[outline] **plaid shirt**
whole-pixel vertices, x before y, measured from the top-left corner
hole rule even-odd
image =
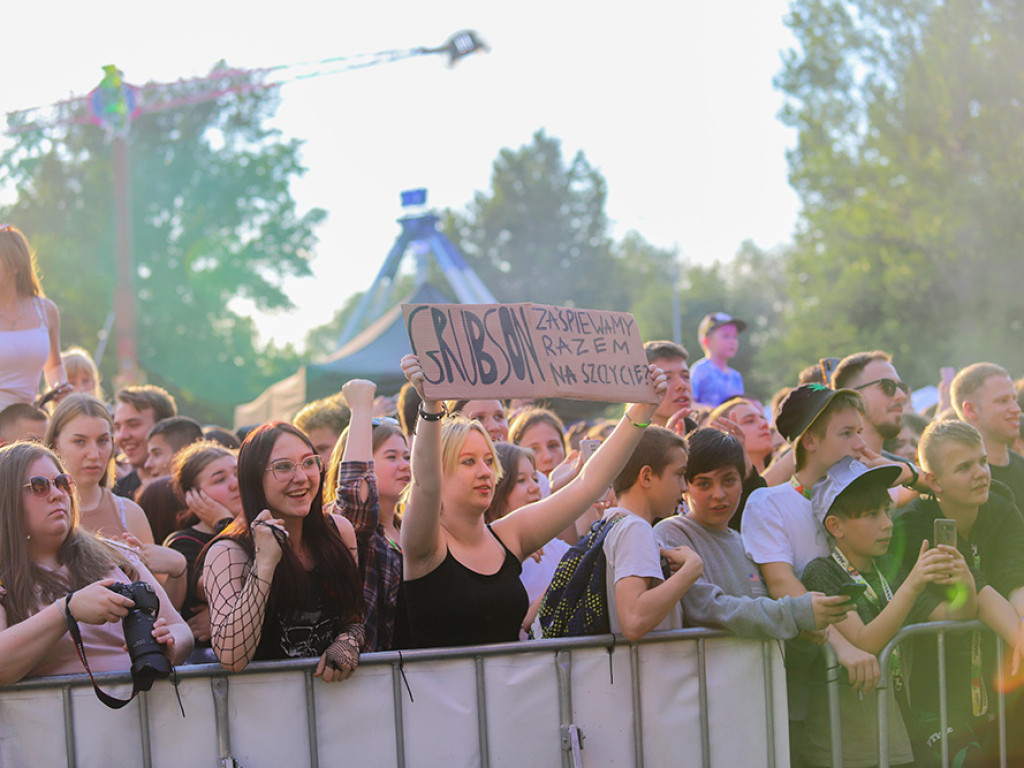
[[[379,522],[379,500],[372,461],[346,461],[339,465],[336,499],[327,511],[345,516],[353,525],[356,534],[360,570],[364,580],[365,624],[366,634],[363,651],[368,652],[390,650],[393,642],[397,596],[403,573],[401,550],[387,539]],[[369,489],[364,501],[360,499],[360,489],[365,481]]]

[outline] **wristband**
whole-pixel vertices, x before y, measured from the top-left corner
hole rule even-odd
[[[914,490],[919,480],[919,474],[916,468],[913,464],[908,462],[906,465],[911,471],[912,477],[908,482],[903,483],[903,487]]]
[[[638,428],[643,429],[650,426],[652,422],[649,420],[644,423],[640,423],[634,422],[628,413],[628,408],[623,414],[629,423]]]
[[[429,413],[423,410],[422,403],[418,409],[418,413],[421,419],[427,422],[436,422],[441,420],[445,416],[445,412],[443,409],[437,413]]]

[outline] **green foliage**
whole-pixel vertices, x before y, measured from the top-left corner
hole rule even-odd
[[[478,194],[464,213],[446,211],[444,228],[499,301],[527,301],[632,312],[643,339],[673,339],[677,312],[684,342],[695,361],[702,355],[695,333],[703,315],[723,309],[745,319],[751,326],[734,364],[746,374],[750,391],[765,397],[777,386],[772,371],[761,370],[757,349],[775,342],[779,333],[779,319],[786,306],[784,295],[787,256],[763,252],[746,242],[732,263],[707,267],[681,264],[677,252],[652,246],[637,231],[628,232],[619,243],[611,240],[604,208],[606,182],[580,152],[568,166],[562,159],[559,141],[538,130],[530,145],[501,151],[493,166],[490,191]]]
[[[144,114],[134,121],[128,141],[131,164],[130,190],[138,311],[140,365],[150,380],[168,387],[180,400],[217,419],[229,422],[231,405],[254,397],[271,381],[293,371],[298,359],[294,350],[256,349],[253,323],[227,307],[232,299],[245,298],[264,310],[291,306],[280,285],[286,275],[309,275],[308,254],[315,244],[314,227],[326,217],[322,209],[299,214],[289,191],[289,181],[305,172],[299,160],[300,141],[284,141],[264,124],[277,107],[277,94],[246,75],[235,72],[201,82],[184,82],[161,87],[164,97],[180,101],[223,90],[220,98]],[[113,303],[115,275],[112,151],[101,129],[90,125],[54,125],[41,131],[19,134],[17,144],[0,158],[0,179],[18,191],[18,200],[2,213],[25,229],[38,253],[47,292],[62,309],[63,343],[78,343],[90,349]],[[113,345],[102,367],[108,382],[114,377]],[[213,72],[226,72],[222,63]]]
[[[538,130],[531,143],[516,150],[502,149],[494,163],[489,192],[478,192],[464,213],[447,212],[445,231],[498,300],[505,302],[529,301],[566,306],[621,309],[626,296],[617,282],[619,268],[611,253],[605,204],[607,194],[605,179],[579,152],[568,165],[564,162],[559,141]]]
[[[803,218],[790,275],[789,291],[794,299],[784,346],[787,356],[807,362],[819,357],[878,347],[892,351],[902,375],[916,384],[934,382],[939,366],[989,359],[1024,372],[1024,315],[1014,282],[1024,244],[1024,197],[1019,189],[1024,163],[1024,8],[1016,0],[797,0],[788,21],[801,47],[787,56],[776,84],[789,97],[781,118],[800,132],[790,159],[791,181],[803,200]]]

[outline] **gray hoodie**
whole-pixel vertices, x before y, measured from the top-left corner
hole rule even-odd
[[[662,521],[655,526],[655,535],[663,547],[689,546],[700,556],[704,565],[703,574],[682,598],[684,625],[726,629],[741,637],[767,637],[786,640],[795,637],[803,630],[815,630],[811,594],[806,594],[796,598],[784,597],[778,600],[769,598],[757,566],[746,555],[740,534],[730,528],[724,531],[706,527],[690,517],[675,516]]]

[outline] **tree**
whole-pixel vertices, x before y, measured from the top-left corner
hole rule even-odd
[[[309,275],[308,254],[315,244],[314,227],[326,217],[320,208],[299,214],[289,191],[290,180],[305,172],[299,160],[300,141],[282,141],[279,131],[264,126],[279,102],[276,89],[262,88],[252,75],[230,71],[222,62],[207,81],[165,85],[167,98],[185,102],[209,91],[224,92],[218,99],[139,116],[129,135],[134,252],[137,274],[140,364],[152,382],[165,385],[206,417],[229,418],[231,405],[252,397],[295,365],[295,351],[256,348],[253,322],[228,307],[233,299],[247,299],[263,310],[291,306],[280,285],[286,275]],[[17,190],[17,201],[2,214],[24,228],[37,250],[47,292],[62,307],[63,339],[90,347],[113,304],[114,259],[111,146],[105,144],[102,130],[89,125],[66,125],[17,135],[17,143],[0,158],[0,179]],[[103,360],[105,376],[111,379],[113,360]]]
[[[798,130],[798,144],[789,155],[791,180],[804,205],[790,277],[794,306],[789,318],[788,351],[806,363],[823,354],[841,355],[859,349],[879,347],[892,351],[902,374],[916,383],[934,382],[939,366],[990,359],[1024,371],[1024,314],[1013,279],[1024,247],[1024,197],[1019,190],[1024,164],[1024,7],[1012,0],[796,0],[788,20],[801,48],[788,54],[776,84],[788,97],[781,119]]]
[[[581,151],[567,166],[563,159],[560,142],[538,130],[531,143],[516,150],[502,149],[493,166],[490,191],[477,193],[465,213],[446,212],[445,231],[500,302],[530,301],[549,304],[622,310],[627,298],[618,280],[619,268],[611,253],[607,219],[604,208],[607,194],[604,177],[589,164]]]

